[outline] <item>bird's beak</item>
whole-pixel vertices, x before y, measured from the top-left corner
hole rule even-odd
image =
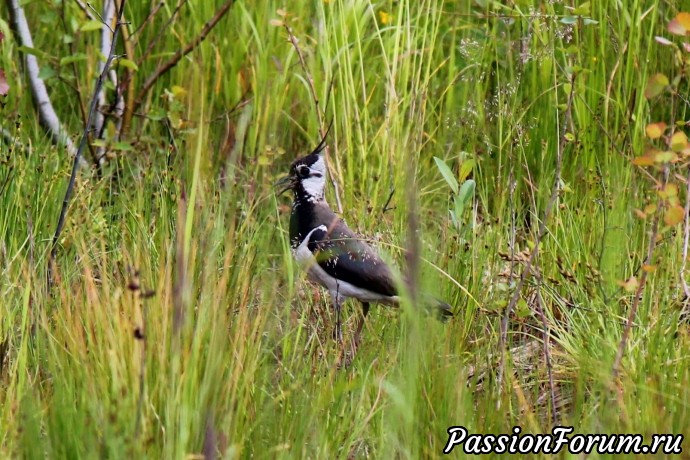
[[[294,187],[294,178],[290,175],[289,175],[277,181],[274,185],[275,188],[279,190],[277,195],[281,195]]]

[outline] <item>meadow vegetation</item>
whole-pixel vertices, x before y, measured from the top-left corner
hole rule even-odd
[[[57,114],[76,143],[80,139],[98,70],[101,28],[75,0],[23,1],[34,38],[34,49],[21,48],[2,7],[0,64],[11,87],[3,99],[0,157],[0,458],[431,458],[441,456],[450,426],[461,425],[473,433],[549,432],[554,425],[574,426],[579,433],[690,433],[690,360],[685,288],[688,145],[682,134],[688,116],[687,51],[682,2],[632,0],[584,2],[460,0],[345,0],[235,1],[209,35],[144,93],[123,136],[117,139],[115,117],[85,153],[54,260],[52,284],[48,280],[51,245],[73,160],[40,126],[21,61],[27,52],[36,55]],[[419,313],[410,300],[399,310],[376,306],[369,316],[359,351],[345,367],[342,348],[331,339],[334,316],[325,292],[307,282],[292,260],[287,235],[290,199],[272,188],[294,159],[310,151],[331,119],[329,162],[345,221],[398,267],[400,276],[454,306],[455,317],[445,323]],[[114,67],[121,78],[131,72],[135,96],[160,64],[194,41],[205,23],[227,2],[220,0],[128,1],[125,10],[127,50],[120,42]],[[345,338],[350,337],[360,308],[353,300],[345,305]],[[409,277],[408,260],[419,258],[418,276]],[[328,187],[328,201],[337,209],[334,187]],[[112,101],[116,88],[106,83],[105,94]],[[99,147],[106,152],[105,162],[94,158]]]

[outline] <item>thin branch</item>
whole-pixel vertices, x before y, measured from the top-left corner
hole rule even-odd
[[[535,259],[539,251],[540,243],[548,231],[546,224],[551,214],[552,209],[557,199],[561,178],[561,172],[563,160],[563,152],[565,147],[567,127],[571,117],[572,105],[574,97],[575,82],[576,74],[572,74],[570,81],[571,88],[564,115],[564,120],[559,135],[555,175],[554,181],[550,197],[539,225],[539,229],[534,244],[534,249],[526,263],[501,321],[500,340],[501,357],[498,372],[498,383],[497,387],[501,392],[503,375],[505,364],[505,359],[507,352],[507,336],[510,317],[520,297],[521,293],[522,287],[530,272]],[[498,402],[500,405],[500,398]]]
[[[389,207],[390,204],[394,195],[395,189],[394,187],[391,187],[389,195],[382,209],[382,214],[387,212],[387,211],[395,209],[395,206],[391,207]]]
[[[39,76],[39,66],[36,56],[31,54],[25,53],[25,65],[29,80],[29,84],[33,100],[39,115],[39,123],[50,133],[53,140],[56,144],[63,145],[71,156],[76,156],[76,150],[73,142],[64,129],[55,111],[50,99],[44,82]],[[24,12],[19,0],[7,0],[7,3],[13,25],[21,45],[32,49],[34,46],[31,34]]]
[[[147,79],[143,85],[135,101],[133,112],[135,112],[141,104],[149,91],[161,76],[168,72],[171,69],[185,56],[191,52],[201,43],[202,43],[210,32],[225,15],[233,4],[235,0],[226,0],[226,2],[221,6],[213,17],[205,24],[197,37],[189,44],[184,48],[179,50],[167,61],[158,67]]]
[[[126,137],[130,126],[133,113],[131,109],[134,105],[135,92],[134,85],[134,70],[125,66],[124,76],[116,87],[116,105],[122,103],[122,113],[118,119],[117,134],[119,139]],[[124,27],[122,30],[123,37],[122,38],[125,50],[125,55],[128,59],[133,60],[135,54],[134,47],[128,27]],[[126,91],[126,101],[124,101],[123,95]],[[115,108],[116,113],[119,108]],[[122,20],[126,22],[126,18]]]
[[[136,63],[138,67],[142,65],[142,64],[148,57],[153,50],[156,44],[161,38],[167,34],[167,31],[176,17],[181,8],[186,4],[186,0],[178,0],[178,2],[170,17],[162,27],[158,29],[156,33],[152,39],[148,42],[146,49],[142,55],[138,58]]]
[[[160,1],[159,3],[152,8],[149,14],[141,24],[137,28],[133,33],[132,31],[131,37],[133,38],[139,34],[155,16],[161,8],[165,3],[164,1]]]
[[[93,126],[93,122],[100,94],[104,81],[107,77],[114,55],[120,29],[122,25],[122,18],[125,6],[126,0],[121,0],[108,57],[98,78],[95,84],[94,93],[91,100],[88,119],[83,132],[79,146],[75,154],[71,173],[68,185],[63,202],[55,233],[53,237],[51,251],[49,260],[48,277],[49,286],[52,284],[52,272],[54,260],[56,256],[60,236],[64,227],[69,202],[75,185],[77,172],[82,158],[82,154],[87,142],[90,127]]]
[[[326,132],[322,114],[319,108],[319,100],[316,93],[313,78],[307,66],[301,49],[298,44],[298,41],[291,28],[284,22],[284,26],[288,34],[289,40],[297,53],[300,64],[307,79],[308,84],[314,104],[319,126],[320,137],[324,140]],[[338,212],[342,214],[343,210],[342,203],[340,197],[338,184],[335,178],[334,170],[330,162],[330,150],[328,144],[325,145],[325,155],[327,159],[327,166],[329,170],[329,176],[334,189]]]
[[[75,2],[79,7],[87,16],[90,20],[97,20],[97,19],[92,10],[85,4],[84,4],[82,0],[75,0]]]

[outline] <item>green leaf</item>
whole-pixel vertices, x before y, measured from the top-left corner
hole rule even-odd
[[[459,175],[459,179],[460,181],[464,181],[469,175],[473,170],[476,163],[477,162],[473,159],[468,159],[464,161],[463,161],[460,167]]]
[[[459,190],[458,194],[458,198],[466,202],[472,197],[476,188],[476,182],[471,179],[467,179],[462,185]]]
[[[39,58],[46,59],[50,57],[48,54],[38,49],[30,47],[24,46],[20,46],[19,45],[18,50],[26,54],[34,55],[35,56]]]
[[[569,15],[561,18],[560,22],[567,25],[571,25],[577,23],[578,19],[578,17],[576,16]]]
[[[100,31],[103,26],[104,28],[104,26],[101,21],[97,20],[89,20],[80,27],[80,31],[85,32],[96,31]]]
[[[56,73],[51,67],[47,66],[42,66],[39,71],[38,76],[41,79],[45,81],[49,80],[49,79],[55,77]]]
[[[86,60],[87,58],[86,54],[82,53],[77,53],[70,56],[64,57],[60,59],[60,66],[64,66],[72,63]]]
[[[117,66],[122,67],[124,67],[134,71],[138,71],[138,67],[134,61],[125,58],[121,58],[117,60]]]
[[[589,15],[590,13],[590,2],[585,2],[581,4],[578,7],[573,10],[573,14],[583,16]]]
[[[122,151],[131,151],[134,149],[132,145],[130,143],[121,141],[120,142],[116,142],[113,146],[114,151],[115,150]]]
[[[433,157],[439,170],[446,181],[451,188],[454,194],[458,194],[458,182],[453,173],[446,163],[441,159],[437,157]]]
[[[469,179],[462,184],[456,197],[455,198],[455,216],[459,219],[468,203],[473,197],[476,186],[475,180]]]
[[[657,96],[663,92],[665,88],[669,85],[669,79],[664,74],[658,73],[649,79],[646,89],[644,94],[647,99],[651,99]]]
[[[521,298],[520,298],[517,303],[515,310],[515,314],[516,314],[518,318],[523,319],[529,317],[531,314],[531,310],[525,299]]]
[[[150,110],[148,114],[148,118],[153,121],[159,121],[164,119],[167,117],[167,113],[163,108],[159,107],[154,107],[154,108]]]
[[[458,229],[460,228],[460,224],[457,217],[456,216],[454,211],[450,210],[449,212],[453,226]]]

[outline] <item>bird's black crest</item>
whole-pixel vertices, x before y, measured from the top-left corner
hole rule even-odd
[[[326,141],[332,127],[334,121],[331,121],[323,137],[320,142],[317,146],[312,152],[305,156],[294,161],[291,167],[294,170],[298,166],[304,164],[308,166],[313,165],[317,160],[318,162],[319,154],[326,148]]]

